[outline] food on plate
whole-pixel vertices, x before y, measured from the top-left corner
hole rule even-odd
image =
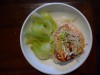
[[[66,24],[57,29],[57,31],[55,31],[54,35],[55,49],[54,53],[56,58],[60,61],[64,62],[70,59],[74,59],[75,57],[80,55],[83,54],[84,50],[85,42],[84,43],[84,38],[81,32],[73,25],[69,23]]]
[[[56,19],[54,19],[50,14],[50,13],[43,12],[41,13],[34,13],[36,14],[31,16],[32,22],[31,28],[29,32],[28,30],[25,35],[26,39],[26,44],[30,45],[30,46],[32,50],[38,59],[39,58],[41,60],[46,60],[52,58],[50,59],[55,59],[61,62],[65,62],[71,59],[73,59],[77,57],[78,56],[79,56],[84,53],[85,42],[84,37],[82,33],[78,28],[78,27],[75,26],[73,22],[77,19],[75,18],[77,17],[73,18],[70,19],[66,17],[62,18],[64,17],[60,17]]]
[[[35,13],[36,14],[31,16],[32,22],[32,23],[31,27],[29,31],[27,31],[25,35],[26,35],[26,44],[30,44],[31,46],[31,48],[35,55],[40,59],[44,60],[50,58],[52,58],[54,51],[53,46],[54,48],[52,37],[52,33],[55,32],[56,28],[57,30],[57,26],[53,19],[49,13],[39,13],[41,14]]]

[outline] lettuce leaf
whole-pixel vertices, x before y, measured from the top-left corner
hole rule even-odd
[[[45,13],[41,13],[36,15],[36,14],[31,16],[31,18],[33,22],[32,23],[31,30],[26,32],[25,37],[26,35],[26,44],[31,44],[31,48],[34,53],[38,58],[42,60],[47,59],[52,57],[54,53],[54,46],[53,41],[51,37],[53,32],[57,29],[57,26],[52,17],[49,13],[43,12]]]
[[[27,32],[26,34],[26,38],[29,39],[29,38],[36,39],[42,42],[49,42],[50,41],[50,37],[47,35],[41,35],[43,34],[39,35],[34,32]]]
[[[34,42],[34,44],[32,44],[31,49],[32,49],[34,53],[39,59],[44,60],[49,59],[47,58],[51,57],[52,54],[53,56],[53,51],[51,49],[51,45],[49,43],[45,42],[44,43],[38,42]]]
[[[43,19],[46,20],[46,19],[49,20],[52,26],[52,32],[54,32],[57,28],[57,26],[52,17],[49,13],[43,12],[41,13],[40,13]]]

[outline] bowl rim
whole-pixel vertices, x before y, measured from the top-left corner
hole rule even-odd
[[[92,30],[88,21],[84,15],[77,9],[74,7],[70,5],[65,3],[55,2],[53,3],[46,3],[40,6],[35,9],[30,13],[28,15],[24,21],[22,27],[21,26],[20,37],[20,45],[22,53],[29,64],[34,68],[43,73],[48,74],[67,74],[71,72],[72,72],[77,69],[85,62],[89,55],[91,51],[92,47],[93,39]],[[88,25],[88,28],[90,32],[91,41],[89,49],[89,52],[83,61],[73,69],[71,69],[71,70],[66,72],[65,70],[63,73],[51,73],[45,72],[41,70],[31,63],[27,56],[25,54],[22,42],[22,36],[23,30],[25,26],[25,24],[29,18],[33,13],[36,13],[34,12],[40,9],[45,6],[52,5],[56,5],[54,4],[62,5],[68,7],[77,12],[79,13],[77,14],[80,14],[84,20],[85,20],[87,25]]]

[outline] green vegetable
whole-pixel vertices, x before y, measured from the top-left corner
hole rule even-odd
[[[26,40],[26,44],[34,44],[34,42],[40,41],[31,37],[26,37],[29,39]]]
[[[60,33],[59,38],[59,43],[58,41],[59,48],[62,48],[61,42],[65,35],[65,32],[61,32],[63,33]]]
[[[46,35],[41,35],[43,34],[40,35],[34,32],[27,32],[26,35],[27,39],[31,38],[36,39],[42,42],[49,42],[50,40],[50,36]]]
[[[53,50],[51,50],[52,48],[50,44],[46,42],[42,43],[43,42],[34,42],[34,44],[32,44],[31,48],[36,56],[40,59],[43,60],[47,59],[53,55]]]
[[[54,52],[54,46],[53,41],[51,37],[53,32],[57,29],[57,26],[50,14],[49,14],[45,12],[43,13],[41,13],[36,15],[36,14],[31,16],[31,18],[33,22],[32,23],[31,30],[27,32],[26,31],[25,37],[26,35],[26,44],[31,44],[31,48],[34,53],[39,59],[44,60],[52,57]]]
[[[51,15],[47,13],[41,13],[41,17],[42,16],[44,20],[46,19],[50,21],[52,26],[52,32],[54,32],[57,28],[57,26],[53,19]]]
[[[52,27],[51,27],[51,24],[49,23],[49,21],[41,21],[41,22],[39,20],[38,21],[33,22],[32,28],[31,28],[33,32],[36,32],[37,34],[45,34],[45,35],[50,35],[52,31]],[[39,21],[39,22],[38,21]]]
[[[49,34],[47,35],[51,35],[51,33],[55,31],[57,28],[57,26],[50,14],[43,12],[45,13],[41,13],[39,14],[34,16],[34,14],[31,18],[33,19],[33,25],[32,30],[35,31],[34,29],[36,29],[40,27],[41,25],[42,29],[41,29],[42,31],[44,27],[44,30],[45,28],[44,33]],[[37,26],[36,27],[36,28],[33,27]],[[38,17],[38,15],[39,15],[39,16]],[[48,33],[46,33],[46,32],[47,32]]]
[[[65,32],[63,32],[59,35],[60,41],[61,41],[65,35]]]

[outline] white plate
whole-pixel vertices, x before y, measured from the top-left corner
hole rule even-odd
[[[84,63],[88,56],[91,50],[92,44],[92,33],[89,23],[83,14],[75,8],[69,5],[62,3],[48,3],[46,4],[45,4],[37,8],[30,13],[24,22],[21,30],[20,37],[20,43],[23,55],[24,55],[26,59],[33,67],[42,72],[48,74],[66,74],[73,71],[78,68]],[[67,63],[66,65],[59,65],[54,63],[51,59],[44,61],[38,59],[27,45],[25,45],[24,33],[30,25],[31,24],[29,19],[31,15],[35,13],[36,12],[40,12],[42,11],[46,11],[50,13],[51,13],[54,18],[57,17],[62,16],[75,17],[73,16],[77,17],[77,19],[75,23],[79,28],[82,32],[85,38],[85,41],[87,45],[85,48],[85,53],[77,59],[80,61],[78,62],[75,60],[72,61]]]

